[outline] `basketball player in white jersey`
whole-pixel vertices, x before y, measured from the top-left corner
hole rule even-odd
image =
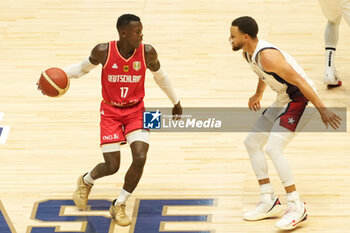
[[[255,20],[248,16],[236,18],[232,23],[230,29],[230,40],[233,51],[243,50],[243,57],[249,64],[254,72],[259,76],[259,80],[255,94],[249,100],[248,105],[250,109],[256,111],[260,109],[260,104],[266,85],[270,86],[273,90],[277,92],[277,100],[269,107],[264,111],[245,140],[245,145],[260,186],[261,198],[261,202],[257,205],[255,209],[244,214],[243,218],[246,220],[259,220],[271,217],[276,216],[282,211],[281,204],[278,198],[274,195],[273,188],[270,182],[266,160],[263,149],[265,145],[265,151],[269,156],[273,162],[286,191],[288,203],[288,210],[283,216],[275,225],[277,228],[286,230],[294,228],[307,219],[307,211],[296,190],[295,184],[290,166],[282,151],[295,135],[295,131],[300,119],[309,100],[318,110],[325,125],[328,127],[328,124],[335,129],[338,128],[341,119],[332,112],[327,109],[317,95],[315,89],[313,82],[307,76],[304,71],[290,55],[277,48],[273,45],[265,41],[258,39],[257,35],[258,31],[258,26]]]
[[[324,83],[329,87],[334,87],[341,86],[342,82],[338,76],[336,70],[334,63],[334,58],[339,36],[339,27],[342,17],[350,26],[350,0],[319,0],[320,5],[324,15],[328,20],[325,29],[324,33],[325,53],[325,62]]]

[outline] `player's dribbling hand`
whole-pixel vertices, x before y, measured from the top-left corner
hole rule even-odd
[[[37,85],[37,89],[40,91],[42,91],[40,92],[44,95],[46,94],[43,92],[41,87],[39,83],[39,79],[36,84]]]
[[[250,110],[252,110],[256,111],[260,110],[261,106],[260,105],[260,101],[262,97],[263,96],[260,96],[256,94],[254,95],[250,98],[249,97],[248,106]]]
[[[182,108],[180,102],[180,101],[175,105],[174,106],[172,110],[172,115],[173,115],[172,119],[174,120],[178,120],[181,119],[182,112]]]
[[[334,129],[336,130],[340,126],[341,122],[342,119],[334,113],[331,111],[325,108],[321,110],[320,109],[320,113],[322,120],[326,126],[326,128],[328,128],[328,124]]]

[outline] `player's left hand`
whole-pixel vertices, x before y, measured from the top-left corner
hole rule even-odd
[[[325,108],[326,109],[322,109],[320,112],[322,120],[326,126],[327,129],[328,127],[328,123],[333,129],[337,130],[335,129],[339,128],[339,126],[341,123],[341,118],[331,111]]]
[[[172,119],[174,120],[178,120],[181,119],[182,112],[182,108],[180,102],[180,101],[175,105],[174,106],[172,110],[172,115],[173,115]]]

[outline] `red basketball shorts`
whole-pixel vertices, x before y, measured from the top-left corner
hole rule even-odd
[[[111,143],[126,143],[126,135],[132,132],[143,128],[143,122],[144,102],[142,101],[135,105],[128,107],[124,107],[122,108],[113,106],[102,101],[100,109],[100,145]]]

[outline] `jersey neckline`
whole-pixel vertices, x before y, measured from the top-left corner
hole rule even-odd
[[[118,55],[126,62],[127,62],[133,58],[136,53],[136,52],[139,48],[134,49],[134,51],[132,55],[127,59],[121,55],[120,51],[119,50],[117,45],[118,43],[118,41],[115,41],[115,47]],[[142,45],[141,43],[140,47]]]

